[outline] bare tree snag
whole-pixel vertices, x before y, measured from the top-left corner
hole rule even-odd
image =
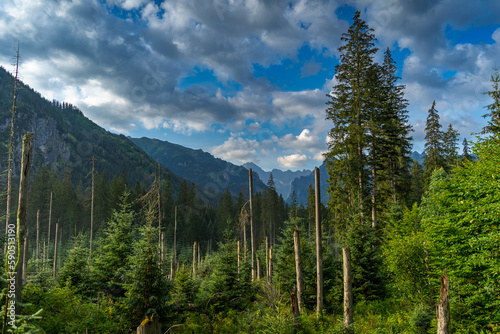
[[[447,274],[447,270],[445,268],[444,275],[445,276],[441,275],[440,301],[437,305],[437,334],[450,334],[450,316],[449,293],[449,279]]]
[[[195,278],[196,274],[196,256],[197,242],[195,241],[193,245],[193,268],[192,275],[193,279]]]
[[[257,267],[257,280],[259,281],[261,277],[260,266],[261,268],[260,262],[260,258],[258,257],[256,257]]]
[[[319,168],[315,167],[315,199],[316,233],[316,244],[317,266],[317,312],[318,316],[322,311],[323,307],[323,269],[322,246],[322,239],[321,218],[321,214],[320,207],[321,203],[320,192],[320,179]]]
[[[151,318],[146,317],[142,322],[137,328],[137,334],[161,334],[161,325],[158,314],[154,313],[151,317]]]
[[[171,263],[170,277],[170,281],[174,279],[175,270],[176,266],[176,240],[177,220],[177,206],[175,206],[174,211],[174,238],[173,251]]]
[[[37,217],[36,234],[36,260],[38,261],[40,257],[39,237],[39,217],[40,211],[38,208],[37,213]]]
[[[302,273],[302,264],[301,259],[300,242],[299,231],[297,227],[295,227],[294,232],[294,242],[295,256],[296,274],[297,290],[297,294],[296,298],[298,301],[298,308],[299,312],[302,312],[302,308],[304,303],[303,299],[304,285]]]
[[[165,263],[165,235],[163,231],[161,234],[161,262],[162,268],[164,267]]]
[[[249,169],[249,194],[250,216],[250,220],[251,242],[251,267],[252,281],[256,280],[255,279],[255,247],[254,232],[253,211],[252,198],[253,200],[253,184],[252,169]]]
[[[51,191],[50,197],[49,212],[48,231],[47,244],[46,259],[48,260],[50,257],[50,244],[51,226],[52,208],[53,192]]]
[[[372,184],[373,182],[372,189],[371,199],[372,203],[372,228],[376,229],[377,225],[377,213],[376,208],[377,188],[377,176],[376,167],[372,165]],[[371,150],[374,150],[373,146]]]
[[[272,280],[272,253],[273,247],[271,244],[269,251],[269,256],[268,273],[268,283],[271,284]]]
[[[92,252],[93,236],[93,223],[94,197],[94,182],[95,162],[95,158],[96,157],[92,156],[92,178],[91,197],[91,217],[90,236],[90,250],[89,257],[91,260],[92,256]]]
[[[57,277],[56,276],[57,266],[57,261],[58,241],[58,237],[59,223],[60,222],[56,223],[55,237],[54,246],[54,253],[53,272],[53,278]]]
[[[266,281],[268,281],[269,273],[269,248],[268,237],[266,236],[265,240],[266,256],[265,263],[266,277]]]
[[[22,279],[23,283],[26,283],[27,275],[27,266],[29,255],[29,248],[28,239],[29,241],[28,235],[28,231],[26,228],[26,233],[24,237],[23,257],[23,261],[22,262],[23,266],[22,273]]]
[[[353,304],[352,287],[351,264],[351,259],[350,250],[348,246],[344,246],[343,249],[343,272],[344,294],[344,327],[350,327],[353,322]]]
[[[237,269],[238,275],[240,274],[240,270],[241,254],[241,242],[240,238],[238,238],[237,243]]]
[[[296,287],[295,285],[291,294],[291,303],[292,309],[293,321],[295,326],[298,326],[298,316],[300,315],[300,311],[298,306],[297,291]]]
[[[12,188],[12,171],[13,159],[14,137],[14,123],[16,110],[17,92],[18,88],[19,66],[19,58],[20,60],[19,45],[16,54],[16,63],[15,76],[13,98],[13,104],[12,109],[10,129],[9,146],[8,166],[7,173],[7,182],[6,205],[6,211],[5,215],[6,219],[5,230],[5,235],[7,235],[9,227],[10,219],[11,196]],[[7,242],[4,247],[4,251],[6,254],[7,246]]]
[[[160,165],[158,161],[158,169],[157,188],[157,199],[158,219],[158,226],[159,236],[158,243],[161,248],[161,236],[162,230],[161,221],[162,217],[161,208],[161,194],[160,190],[161,186],[161,174]]]
[[[28,132],[23,138],[21,168],[18,209],[17,214],[17,237],[18,247],[17,254],[18,258],[17,269],[17,274],[15,280],[16,285],[15,296],[17,301],[21,301],[22,282],[24,263],[24,245],[26,233],[27,208],[30,172],[31,166],[33,143],[33,133]]]

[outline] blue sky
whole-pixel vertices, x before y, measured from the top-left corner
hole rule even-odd
[[[413,130],[414,150],[423,151],[425,121],[428,110],[435,99],[444,129],[451,123],[463,138],[474,139],[471,133],[479,132],[486,123],[482,116],[490,99],[482,93],[491,88],[490,77],[500,58],[500,1],[445,0],[441,1],[365,0],[314,1],[202,0],[72,0],[4,0],[0,6],[0,65],[12,72],[12,56],[19,40],[22,55],[21,78],[45,97],[74,103],[93,121],[111,131],[137,137],[151,137],[206,151],[239,165],[251,160],[266,170],[276,168],[296,170],[320,165],[331,125],[325,118],[326,95],[334,84],[341,34],[347,31],[355,9],[361,10],[363,19],[375,30],[379,52],[375,61],[382,60],[382,51],[389,47],[397,63],[400,83],[406,85],[405,95],[410,104],[408,109]]]

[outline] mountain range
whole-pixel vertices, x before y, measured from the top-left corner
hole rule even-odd
[[[235,165],[231,163],[215,157],[209,153],[199,150],[195,150],[165,141],[143,137],[144,138],[128,138],[134,143],[154,159],[177,175],[192,182],[203,189],[215,191],[215,193],[221,193],[228,189],[235,199],[240,192],[248,196],[248,191],[249,171],[244,167]],[[266,187],[258,175],[254,175],[253,180],[253,184],[254,192],[262,192]]]

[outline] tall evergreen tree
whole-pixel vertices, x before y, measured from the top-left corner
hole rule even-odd
[[[482,133],[487,134],[489,133],[498,136],[500,133],[500,87],[499,89],[500,80],[499,67],[494,68],[494,73],[491,77],[491,82],[494,89],[485,93],[485,94],[489,95],[494,101],[486,107],[490,112],[482,116],[484,117],[490,117],[490,120],[488,121],[488,125],[483,128]]]
[[[129,259],[132,264],[131,269],[128,273],[128,277],[126,286],[126,297],[124,305],[126,308],[126,317],[134,328],[147,316],[151,317],[153,313],[158,313],[161,319],[165,314],[166,298],[168,295],[168,291],[165,274],[163,276],[158,255],[158,244],[156,241],[157,230],[151,226],[157,221],[155,216],[156,210],[156,206],[151,203],[146,203],[147,207],[146,212],[146,221],[147,225],[143,228],[141,239],[133,245],[134,253]]]
[[[373,57],[377,51],[373,31],[360,17],[360,12],[356,11],[353,24],[349,28],[348,32],[343,34],[341,39],[344,44],[339,48],[340,56],[340,64],[336,66],[336,73],[335,78],[337,82],[332,91],[326,112],[327,118],[333,122],[333,127],[328,135],[333,139],[329,142],[329,151],[327,155],[327,163],[329,178],[330,205],[336,213],[337,220],[341,221],[336,225],[345,225],[345,220],[355,217],[360,220],[367,216],[368,180],[366,151],[368,147],[366,128],[372,114],[372,101],[369,93],[372,87],[374,66]]]
[[[123,297],[125,292],[124,287],[126,272],[130,269],[128,260],[133,251],[133,230],[132,226],[135,216],[128,199],[130,194],[127,191],[122,194],[121,202],[118,209],[113,211],[112,217],[106,225],[103,238],[99,242],[99,246],[96,253],[94,264],[97,281],[101,290],[112,298]]]
[[[466,138],[464,138],[463,143],[462,142],[463,148],[462,159],[465,160],[471,161],[472,159],[471,155],[470,154],[470,150],[468,142]]]
[[[412,128],[409,122],[407,107],[409,102],[404,98],[404,92],[405,86],[397,83],[400,78],[396,76],[396,66],[388,47],[384,54],[384,61],[381,68],[382,74],[382,82],[384,90],[382,97],[382,115],[381,119],[382,127],[382,139],[379,146],[381,165],[381,181],[385,182],[387,191],[390,199],[394,202],[403,200],[408,186],[408,172],[411,160],[409,157],[411,153],[411,142],[412,138],[410,135]]]
[[[459,134],[457,130],[453,129],[452,125],[450,123],[447,130],[443,135],[443,142],[446,167],[447,171],[451,170],[451,166],[456,166],[458,162],[458,138]]]
[[[410,190],[408,198],[408,206],[411,207],[415,203],[420,204],[424,189],[424,184],[423,171],[422,167],[417,160],[414,160],[410,172],[410,177],[411,181]]]
[[[432,107],[429,109],[426,123],[425,134],[426,132],[425,140],[426,140],[424,152],[426,155],[424,159],[424,174],[425,182],[424,186],[425,190],[430,182],[430,178],[435,169],[445,168],[445,150],[443,142],[443,138],[444,134],[441,130],[441,125],[439,121],[439,116],[438,112],[435,108],[435,101],[433,101]]]
[[[217,234],[221,236],[229,232],[234,232],[236,227],[234,212],[234,207],[231,194],[228,189],[226,189],[219,202],[217,209],[217,213],[216,220],[218,225]]]
[[[281,220],[282,220],[279,196],[276,190],[274,179],[271,172],[267,185],[267,189],[265,189],[263,194],[262,209],[262,218],[265,228],[265,235],[269,236],[271,243],[274,244],[276,240],[276,236],[278,229],[277,227],[281,224]]]

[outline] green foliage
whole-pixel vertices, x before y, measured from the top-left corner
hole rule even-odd
[[[445,151],[443,141],[444,134],[441,130],[442,127],[439,121],[439,116],[438,112],[435,108],[435,100],[428,112],[425,131],[426,134],[425,139],[425,148],[424,152],[426,155],[424,159],[425,165],[424,173],[426,182],[426,189],[429,183],[432,173],[437,169],[445,167]]]
[[[92,294],[92,286],[90,286],[91,282],[89,272],[89,264],[87,260],[89,255],[89,248],[82,246],[82,235],[78,236],[75,236],[75,243],[74,248],[69,251],[66,260],[57,277],[60,286],[62,287],[67,285],[71,286],[76,293],[81,294]]]
[[[484,93],[490,96],[494,101],[486,107],[490,112],[482,116],[486,118],[490,116],[490,120],[488,121],[488,125],[483,128],[482,133],[485,134],[492,134],[496,136],[500,135],[500,90],[499,86],[500,82],[500,76],[498,67],[495,67],[492,75],[490,80],[492,84],[492,90]]]
[[[376,236],[376,232],[369,224],[353,224],[348,232],[346,238],[346,242],[349,246],[351,251],[351,259],[353,287],[354,303],[363,300],[370,300],[383,299],[386,295],[386,274],[383,266],[380,247],[380,242]]]
[[[133,244],[134,252],[129,259],[131,265],[127,275],[125,287],[125,299],[123,303],[125,317],[131,326],[138,326],[146,316],[150,316],[156,312],[162,320],[165,316],[165,309],[168,293],[168,288],[166,280],[166,276],[162,274],[162,269],[159,263],[157,242],[153,241],[153,236],[157,236],[157,230],[153,229],[150,224],[152,220],[148,218],[149,225],[141,229],[141,239]]]
[[[71,334],[84,331],[86,328],[96,333],[121,333],[121,328],[119,324],[120,315],[117,311],[116,305],[101,297],[94,300],[88,300],[74,292],[70,286],[65,286],[61,287],[57,286],[48,289],[35,284],[28,284],[23,290],[23,299],[29,303],[24,310],[23,313],[32,314],[43,308],[42,319],[34,320],[34,323],[41,327],[47,333],[63,333]]]
[[[107,224],[105,228],[103,237],[98,243],[99,246],[94,255],[94,265],[95,276],[99,289],[112,298],[120,297],[124,297],[124,285],[126,273],[130,270],[129,259],[133,251],[134,243],[132,226],[136,215],[131,210],[131,204],[128,202],[129,192],[123,192],[120,205],[118,209],[113,211],[112,217]]]
[[[11,316],[8,308],[6,313],[5,310],[6,306],[4,301],[7,295],[7,288],[4,288],[0,294],[0,302],[2,306],[0,312],[2,320],[2,325],[4,320],[3,315],[7,314],[5,326],[5,333],[12,333],[21,334],[27,333],[32,334],[45,333],[42,329],[37,323],[41,318],[42,320],[41,314],[43,313],[43,309],[39,309],[38,311],[33,311],[33,314],[29,313],[25,310],[21,313],[16,309],[14,318],[9,317]],[[19,308],[21,305],[23,308],[30,307],[34,309],[31,304],[22,303],[16,303],[16,307]],[[2,281],[5,279],[3,277]]]
[[[497,255],[500,236],[499,222],[500,218],[500,182],[498,177],[500,170],[500,138],[489,138],[481,141],[475,145],[475,153],[478,157],[478,162],[464,162],[464,166],[453,170],[453,174],[449,175],[442,171],[438,171],[433,175],[428,194],[424,197],[421,210],[423,227],[429,242],[429,249],[434,277],[437,278],[447,268],[450,279],[452,302],[452,318],[459,328],[463,327],[467,328],[473,324],[478,328],[484,328],[489,324],[500,324],[500,259]]]
[[[255,298],[255,291],[252,287],[249,264],[243,265],[239,275],[237,265],[237,253],[236,244],[234,241],[229,243],[219,245],[219,250],[213,259],[211,264],[213,271],[203,282],[200,288],[204,291],[201,299],[204,304],[206,309],[210,310],[210,313],[217,313],[229,309],[240,311],[245,310]]]
[[[420,204],[421,200],[424,190],[424,178],[423,169],[417,160],[414,160],[410,170],[410,179],[411,177],[410,191],[408,197],[408,203],[411,207],[415,203]]]
[[[430,293],[428,265],[426,259],[425,238],[420,225],[419,209],[416,202],[411,209],[404,208],[401,219],[394,220],[390,223],[385,232],[385,242],[382,247],[382,252],[385,265],[390,274],[392,284],[396,290],[398,295],[401,300],[405,300],[411,303],[429,304]]]

